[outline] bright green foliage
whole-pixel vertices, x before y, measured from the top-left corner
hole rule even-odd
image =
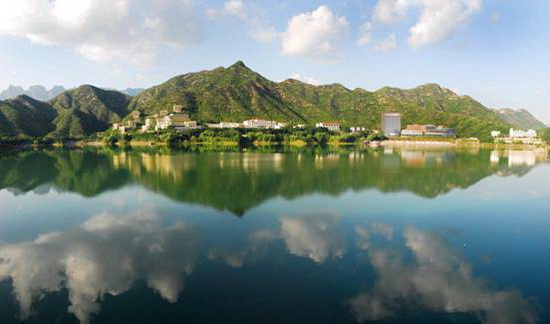
[[[277,83],[268,80],[248,68],[241,61],[227,68],[220,67],[214,70],[187,74],[173,78],[165,83],[145,91],[133,99],[131,108],[150,114],[163,110],[171,111],[173,104],[181,104],[192,118],[202,122],[237,121],[253,118],[272,119],[293,124],[306,123],[312,125],[317,122],[340,121],[344,127],[360,126],[379,130],[381,113],[389,111],[401,112],[403,116],[403,125],[415,123],[443,125],[456,128],[459,137],[478,137],[485,141],[490,141],[490,130],[506,131],[510,126],[497,113],[467,96],[460,96],[433,83],[408,90],[385,88],[372,93],[362,89],[350,90],[339,84],[316,86],[303,83],[292,79]]]
[[[11,136],[20,136],[62,138],[82,138],[98,132],[104,131],[110,127],[112,123],[119,121],[128,114],[127,108],[130,98],[116,91],[108,91],[86,85],[72,90],[67,91],[49,102],[38,101],[26,96],[20,96],[12,100],[0,102],[0,134]]]

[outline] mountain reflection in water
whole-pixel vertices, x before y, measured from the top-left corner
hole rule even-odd
[[[359,323],[374,321],[384,323],[547,323],[550,306],[550,287],[545,279],[550,269],[550,259],[545,252],[550,240],[549,172],[546,151],[482,150],[310,150],[263,152],[190,152],[163,150],[42,150],[0,154],[0,323],[118,323],[122,322],[193,323]],[[230,217],[226,211],[246,217]]]
[[[274,197],[294,198],[313,193],[337,195],[349,190],[359,191],[373,188],[382,192],[408,191],[425,198],[433,198],[447,193],[456,188],[466,188],[491,175],[525,175],[535,164],[547,161],[547,151],[495,151],[473,150],[467,151],[445,150],[389,150],[382,151],[340,151],[308,150],[296,153],[205,153],[199,154],[174,151],[142,150],[120,151],[101,150],[49,151],[30,151],[0,157],[0,188],[7,188],[15,194],[22,194],[31,191],[38,193],[47,193],[50,187],[60,191],[74,192],[86,197],[94,197],[106,191],[120,188],[127,185],[139,185],[177,201],[204,205],[242,215],[248,210]],[[234,192],[239,192],[239,199],[234,199]]]

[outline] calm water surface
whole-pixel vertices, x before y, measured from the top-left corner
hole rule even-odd
[[[375,321],[382,323],[549,323],[550,319],[550,171],[546,151],[422,150],[306,150],[290,152],[190,152],[154,150],[102,150],[50,150],[0,153],[0,323],[361,323]]]

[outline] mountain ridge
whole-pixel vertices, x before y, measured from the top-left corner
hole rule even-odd
[[[511,124],[516,128],[527,130],[528,129],[532,129],[537,130],[548,127],[544,123],[533,116],[530,112],[525,109],[521,109],[504,108],[494,110],[501,115],[500,116]]]
[[[460,95],[435,83],[424,84],[411,89],[384,87],[373,92],[361,88],[349,89],[341,84],[312,85],[293,79],[276,82],[270,80],[246,66],[241,60],[230,66],[182,74],[171,78],[165,82],[144,90],[133,98],[118,91],[107,90],[88,85],[68,90],[46,103],[51,108],[35,103],[46,111],[53,109],[55,117],[48,122],[54,127],[50,132],[25,130],[24,123],[14,124],[17,111],[9,101],[0,101],[0,106],[8,113],[9,118],[0,110],[0,134],[35,136],[53,135],[57,137],[81,137],[108,129],[111,123],[125,119],[131,111],[139,111],[148,116],[163,111],[171,111],[173,105],[182,105],[186,113],[199,122],[239,121],[255,118],[269,119],[294,124],[313,124],[324,121],[339,121],[344,127],[359,126],[375,129],[379,129],[380,117],[383,112],[400,112],[403,117],[403,125],[418,123],[444,125],[455,128],[459,137],[478,137],[486,142],[491,140],[490,134],[492,130],[506,131],[513,126],[496,111],[488,108],[470,96]],[[41,110],[28,110],[20,113],[28,118],[35,112],[39,120]]]

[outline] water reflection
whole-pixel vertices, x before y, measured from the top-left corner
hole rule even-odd
[[[386,149],[385,151],[326,151],[306,150],[295,153],[207,153],[197,154],[181,152],[150,150],[111,151],[106,150],[52,151],[29,151],[7,155],[0,155],[0,188],[5,188],[16,194],[23,194],[30,191],[43,195],[51,189],[74,192],[86,197],[93,197],[106,191],[136,184],[166,196],[177,201],[200,204],[242,215],[252,208],[274,197],[294,198],[313,193],[338,195],[348,190],[361,190],[374,188],[382,192],[407,191],[426,198],[434,198],[458,188],[466,188],[491,175],[524,175],[538,163],[546,162],[547,151],[482,151]],[[239,199],[234,199],[234,193],[239,193]]]
[[[406,311],[421,307],[437,312],[456,313],[475,313],[483,323],[536,323],[537,319],[533,308],[518,291],[508,290],[496,291],[489,288],[484,279],[474,277],[472,266],[460,251],[454,250],[435,234],[409,226],[403,233],[404,243],[408,251],[403,251],[398,248],[373,245],[372,235],[381,234],[391,241],[391,231],[388,226],[381,227],[378,225],[370,227],[360,226],[356,228],[358,238],[357,245],[360,249],[366,250],[378,277],[374,286],[370,291],[361,293],[350,300],[354,316],[360,322],[373,321],[403,316]],[[412,256],[410,260],[406,257],[406,252],[410,252]]]
[[[299,280],[308,280],[309,272],[338,264],[336,276],[351,277],[362,271],[375,273],[373,288],[360,293],[361,282],[349,282],[354,291],[336,303],[349,305],[355,320],[359,322],[405,318],[410,310],[452,314],[471,313],[484,323],[535,323],[537,318],[532,306],[517,290],[492,290],[483,279],[475,276],[472,265],[460,251],[452,248],[437,234],[411,226],[405,229],[402,236],[389,224],[376,223],[366,226],[361,219],[354,222],[355,234],[345,238],[341,217],[336,213],[324,212],[290,216],[280,216],[273,225],[259,224],[259,228],[251,228],[243,248],[227,249],[230,239],[220,233],[220,228],[201,228],[179,221],[168,225],[164,217],[154,211],[142,211],[124,215],[105,213],[92,217],[73,231],[44,233],[32,241],[13,244],[0,244],[0,281],[10,279],[23,319],[27,319],[32,314],[33,304],[45,295],[67,289],[70,306],[66,309],[82,323],[89,323],[101,310],[101,304],[106,296],[117,296],[130,291],[136,282],[142,281],[168,303],[179,303],[186,279],[192,275],[196,281],[206,283],[224,276],[225,272],[199,271],[198,264],[208,268],[208,264],[221,260],[234,271],[243,270],[250,259],[255,258],[256,263],[268,262],[274,259],[298,270],[298,259],[307,259],[310,271],[296,274]],[[364,252],[373,269],[355,267],[349,260],[360,258]],[[222,240],[210,241],[203,239],[211,231],[221,236]],[[322,287],[331,277],[326,277],[311,284]],[[242,275],[253,282],[255,276],[248,270]],[[277,253],[278,242],[284,246],[284,255]],[[346,249],[346,244],[355,243],[357,249]],[[209,301],[200,299],[201,306],[208,305]],[[288,289],[286,299],[296,292]],[[315,304],[315,299],[303,302]],[[269,273],[276,278],[277,273]]]
[[[70,305],[68,309],[81,323],[89,323],[91,315],[100,312],[100,301],[107,295],[117,296],[129,290],[137,280],[142,280],[168,302],[173,303],[177,301],[184,284],[184,278],[192,273],[195,267],[200,236],[190,226],[183,223],[177,223],[170,226],[164,226],[159,215],[152,212],[139,212],[128,215],[117,215],[106,213],[91,218],[78,229],[70,232],[56,232],[43,234],[31,242],[0,245],[0,280],[11,279],[15,296],[20,306],[22,319],[28,318],[31,314],[33,302],[41,298],[44,294],[67,289]]]

